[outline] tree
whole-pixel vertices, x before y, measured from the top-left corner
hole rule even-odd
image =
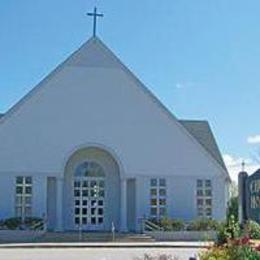
[[[230,199],[228,203],[227,218],[228,220],[233,214],[235,221],[238,221],[238,185],[234,182],[232,182],[230,188]]]

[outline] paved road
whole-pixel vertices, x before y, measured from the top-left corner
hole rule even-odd
[[[143,260],[142,256],[146,253],[153,255],[164,254],[177,256],[179,260],[188,260],[190,256],[193,256],[198,253],[202,249],[190,248],[126,248],[65,248],[58,248],[34,249],[0,249],[0,260],[65,260],[132,260],[141,259]]]

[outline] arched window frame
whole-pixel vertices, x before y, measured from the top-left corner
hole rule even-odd
[[[76,167],[74,175],[76,177],[105,177],[105,173],[101,165],[98,163],[94,161],[85,161],[81,163]]]

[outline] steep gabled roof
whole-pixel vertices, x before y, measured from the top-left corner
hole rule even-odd
[[[224,162],[217,144],[209,124],[207,121],[197,120],[179,120],[179,121],[189,132],[215,159],[225,170],[226,168],[225,164]]]
[[[187,122],[179,121],[158,99],[119,59],[98,37],[92,37],[76,51],[71,55],[52,72],[4,115],[6,116],[1,118],[0,123],[2,123],[18,110],[20,106],[33,96],[50,80],[60,71],[66,66],[99,67],[119,68],[123,70],[136,84],[135,84],[140,90],[145,92],[155,103],[169,118],[171,120],[177,124],[178,126],[202,152],[220,168],[222,173],[229,179],[230,179],[225,166],[221,157],[216,151],[216,143],[211,131],[205,131],[206,135],[203,137],[203,131],[198,131],[198,126],[197,128]],[[209,148],[215,146],[214,150]]]

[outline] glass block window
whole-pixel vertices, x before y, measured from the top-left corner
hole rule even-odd
[[[150,179],[150,204],[149,202],[150,208],[150,217],[153,219],[160,219],[166,216],[167,214],[167,199],[166,197],[167,193],[166,184],[166,179],[162,178],[154,178]]]
[[[21,217],[23,220],[27,217],[31,217],[32,215],[32,177],[26,176],[28,177],[17,176],[19,177],[16,177],[15,198],[15,213],[16,217]]]
[[[197,216],[203,218],[211,218],[212,216],[212,185],[211,180],[206,179],[206,180],[199,179],[198,181],[197,179],[196,190],[196,194]]]

